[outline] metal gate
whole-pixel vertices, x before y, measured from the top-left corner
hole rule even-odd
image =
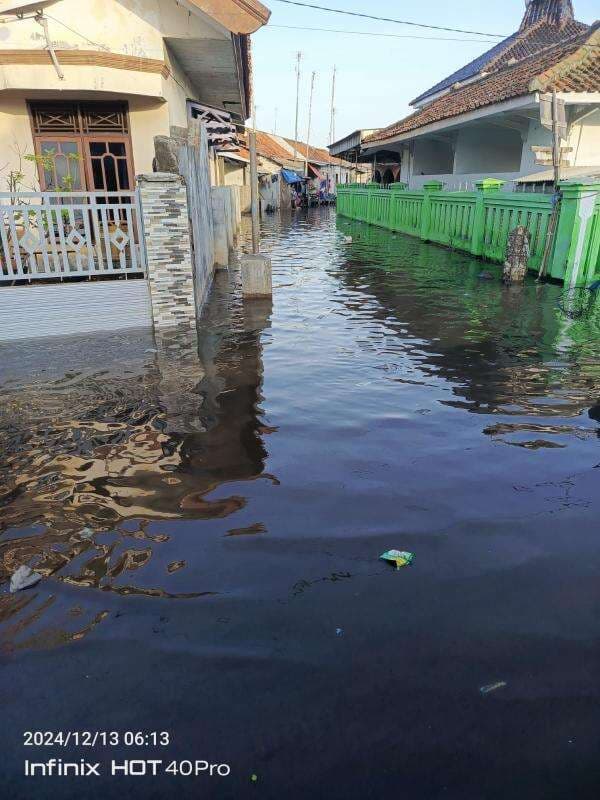
[[[51,280],[106,278],[145,274],[146,264],[139,192],[47,192],[10,194],[0,192],[0,285],[15,285]]]

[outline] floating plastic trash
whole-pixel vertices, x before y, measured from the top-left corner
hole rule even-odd
[[[412,563],[415,557],[413,553],[395,550],[388,550],[380,556],[380,560],[395,564],[397,569],[408,566]]]
[[[480,690],[481,694],[486,695],[493,692],[506,687],[508,683],[501,681],[496,683],[481,687]]]
[[[12,576],[10,582],[10,593],[14,593],[34,586],[42,579],[42,575],[32,570],[27,566],[20,566]]]

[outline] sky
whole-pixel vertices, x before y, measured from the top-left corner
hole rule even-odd
[[[287,5],[277,0],[261,0],[273,11],[268,25],[253,36],[253,62],[257,128],[292,138],[294,134],[296,97],[295,59],[298,51],[302,51],[299,139],[306,142],[311,73],[316,72],[310,142],[317,147],[329,144],[331,86],[333,66],[337,67],[335,139],[339,139],[360,128],[377,128],[393,123],[411,112],[409,102],[425,90],[490,48],[499,38],[436,31],[368,20]],[[390,0],[305,0],[319,5],[423,23],[495,34],[509,35],[518,29],[525,7],[525,0],[421,0],[417,2]],[[574,0],[576,18],[590,24],[600,16],[598,0]],[[427,38],[423,39],[354,35],[338,31],[354,31]],[[330,32],[277,27],[330,28]]]

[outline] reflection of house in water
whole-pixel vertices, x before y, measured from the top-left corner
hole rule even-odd
[[[0,415],[0,533],[0,583],[21,563],[41,565],[42,571],[53,572],[85,552],[92,557],[78,576],[71,576],[70,582],[99,585],[92,575],[115,577],[124,570],[136,570],[146,563],[158,538],[145,531],[148,520],[223,518],[244,506],[245,499],[235,494],[211,501],[209,493],[225,482],[253,480],[263,474],[266,454],[260,408],[262,380],[261,331],[270,324],[270,304],[247,310],[228,293],[227,274],[219,274],[199,344],[189,332],[154,341],[144,333],[87,339],[85,349],[78,340],[59,342],[62,355],[45,352],[42,366],[38,355],[13,344],[7,354]],[[87,525],[93,534],[116,531],[143,544],[144,549],[119,554],[122,563],[111,560],[112,551],[81,530]],[[42,524],[46,532],[13,536],[9,529]],[[141,522],[138,532],[120,527],[124,521],[136,519]],[[58,364],[62,356],[68,368],[56,367],[52,376],[44,372],[46,364]]]
[[[561,287],[531,284],[505,289],[498,279],[482,280],[482,264],[471,257],[394,235],[377,227],[340,221],[341,230],[353,238],[348,259],[336,274],[336,278],[355,291],[376,300],[368,306],[374,318],[387,321],[392,316],[403,328],[403,348],[410,347],[405,336],[414,339],[414,352],[418,357],[409,359],[411,369],[418,366],[411,378],[424,383],[428,375],[440,376],[451,383],[454,396],[447,404],[484,414],[531,415],[542,417],[576,417],[596,400],[600,383],[595,353],[599,319],[583,321],[577,329],[563,318],[557,308]],[[560,386],[564,381],[569,387],[569,397],[548,389],[549,385]],[[404,380],[401,368],[397,376],[391,369],[391,379]],[[564,356],[557,364],[557,350],[560,346]],[[362,298],[355,301],[364,308]],[[564,333],[569,328],[570,338]]]

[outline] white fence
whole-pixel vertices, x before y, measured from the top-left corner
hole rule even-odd
[[[131,192],[86,192],[0,193],[0,285],[72,278],[115,277],[145,273],[145,259],[141,209],[138,192]]]

